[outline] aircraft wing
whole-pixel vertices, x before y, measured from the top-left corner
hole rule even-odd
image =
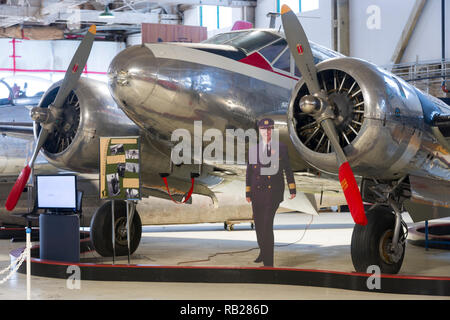
[[[331,176],[313,174],[305,172],[296,172],[294,175],[296,185],[297,195],[293,200],[289,199],[289,192],[286,188],[284,195],[284,199],[280,207],[290,210],[304,212],[310,214],[317,215],[317,211],[323,207],[346,205],[346,201],[341,189],[339,181]],[[215,175],[222,177],[223,181],[218,185],[210,189],[215,193],[227,192],[229,193],[236,192],[243,197],[245,193],[245,174],[246,166],[231,166],[221,165],[220,170],[215,170]]]
[[[29,122],[0,122],[0,134],[7,136],[23,139],[29,140],[33,140],[34,139],[33,132],[33,123]]]

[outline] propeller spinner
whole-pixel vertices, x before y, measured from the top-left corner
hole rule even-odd
[[[8,211],[12,211],[15,207],[30,176],[36,158],[50,133],[53,131],[60,121],[63,113],[64,102],[71,92],[76,86],[90,54],[95,37],[96,31],[96,26],[92,25],[84,37],[73,57],[65,74],[63,81],[53,102],[48,108],[41,108],[37,107],[32,109],[31,114],[33,120],[39,122],[41,126],[40,134],[35,144],[33,154],[29,162],[21,172],[12,189],[7,199],[5,206]]]
[[[301,73],[310,94],[300,98],[300,108],[303,112],[311,115],[322,128],[329,140],[335,152],[339,166],[339,179],[351,213],[355,223],[362,225],[367,225],[367,218],[365,214],[362,199],[355,177],[344,152],[339,143],[339,137],[333,120],[335,117],[334,109],[328,98],[326,93],[320,89],[317,72],[309,42],[303,29],[296,15],[287,5],[283,5],[281,12],[282,22],[286,37],[287,42],[297,67]]]

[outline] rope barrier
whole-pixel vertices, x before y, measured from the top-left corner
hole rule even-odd
[[[31,242],[27,240],[27,244],[23,251],[16,260],[11,262],[9,266],[4,269],[0,271],[0,275],[1,275],[9,271],[8,275],[4,278],[0,280],[0,285],[4,283],[10,279],[17,271],[23,263],[27,258],[31,249]],[[28,257],[28,261],[30,258],[32,257]]]
[[[27,255],[26,253],[27,253],[25,249],[23,252],[16,261],[11,262],[11,264],[6,268],[0,272],[0,274],[2,274],[13,268],[11,271],[4,279],[0,280],[0,285],[4,283],[9,280],[12,276],[19,268],[25,260]],[[13,267],[14,265],[14,269]]]

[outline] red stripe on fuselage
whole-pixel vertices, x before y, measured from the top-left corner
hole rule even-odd
[[[258,52],[256,52],[240,60],[239,61],[243,63],[257,67],[265,70],[272,71],[273,71],[272,67],[271,66],[267,61],[267,60],[262,57]]]
[[[299,79],[279,72],[275,71],[272,67],[262,55],[257,52],[254,52],[254,53],[238,61],[240,62],[257,67],[258,68],[263,69],[282,76],[298,81]]]

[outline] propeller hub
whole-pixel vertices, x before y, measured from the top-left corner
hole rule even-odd
[[[48,121],[50,113],[48,108],[35,107],[31,109],[30,114],[31,119],[36,122],[40,123],[44,123]]]
[[[312,95],[304,95],[300,100],[299,104],[300,108],[304,113],[309,114],[314,114],[318,113],[321,109],[322,108],[322,104],[320,99]]]
[[[345,128],[350,124],[353,117],[353,113],[354,105],[346,93],[339,93],[333,92],[328,96],[333,106],[334,116],[334,121],[339,130],[343,130]]]

